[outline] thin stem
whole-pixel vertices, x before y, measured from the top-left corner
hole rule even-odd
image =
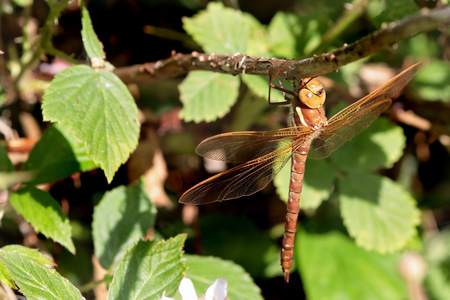
[[[81,291],[79,292],[85,292],[91,290],[98,285],[103,283],[105,282],[105,278],[103,278],[103,279],[95,281],[92,281],[87,283],[82,286],[81,286],[77,288]]]

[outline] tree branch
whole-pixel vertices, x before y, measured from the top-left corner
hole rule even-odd
[[[275,73],[279,68],[284,67],[277,77],[281,79],[299,79],[307,77],[314,77],[335,71],[342,66],[386,49],[400,41],[415,35],[450,25],[450,5],[434,9],[423,9],[418,13],[412,16],[406,17],[400,21],[392,22],[364,38],[353,43],[342,47],[331,52],[300,60],[290,60],[271,58],[253,57],[238,53],[231,55],[209,54],[194,52],[190,54],[172,53],[171,57],[166,59],[155,62],[119,68],[114,71],[125,83],[140,83],[177,77],[195,70],[203,70],[234,75],[241,74],[248,74],[264,76]]]

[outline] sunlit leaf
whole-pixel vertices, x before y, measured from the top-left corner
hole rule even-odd
[[[62,211],[60,206],[50,194],[34,187],[25,187],[11,194],[10,201],[15,210],[25,218],[33,227],[36,231],[41,233],[47,237],[52,239],[59,243],[68,249],[70,252],[75,253],[75,248],[71,238],[71,227],[67,218]]]
[[[400,159],[406,144],[406,138],[401,127],[393,124],[384,118],[379,118],[370,126],[330,155],[330,158],[335,166],[342,170],[376,170],[382,168],[389,168]]]
[[[0,258],[11,275],[15,283],[23,294],[29,299],[42,299],[49,300],[53,299],[57,300],[64,299],[84,299],[81,294],[68,280],[64,278],[54,270],[52,270],[30,258],[22,252],[10,251],[6,251],[0,250]]]
[[[9,272],[6,267],[0,259],[0,282],[10,287],[11,288],[16,288],[16,287],[12,278]],[[0,253],[1,255],[1,251],[0,249]]]
[[[345,177],[339,180],[340,204],[341,213],[346,227],[351,236],[355,238],[357,244],[365,249],[377,251],[381,253],[390,252],[401,249],[412,238],[416,231],[415,227],[419,222],[420,213],[412,196],[399,185],[387,178],[376,175],[355,172],[351,172]]]
[[[84,48],[90,59],[98,59],[102,60],[105,58],[105,54],[103,50],[103,46],[99,40],[93,28],[90,16],[88,11],[86,7],[82,2],[83,5],[81,6],[82,10],[82,28],[81,32],[83,44]]]
[[[183,17],[183,28],[193,37],[195,41],[201,45],[205,52],[223,54],[246,53],[249,36],[249,22],[240,11],[224,7],[223,4],[216,2],[210,2],[205,10],[200,12],[191,18]]]
[[[198,296],[204,295],[209,286],[218,278],[226,278],[228,285],[228,294],[229,299],[246,299],[250,300],[263,299],[260,290],[250,277],[242,267],[230,261],[223,260],[215,257],[205,257],[194,255],[183,255],[187,258],[186,263],[187,268],[186,277],[192,280]]]
[[[23,257],[29,258],[30,259],[40,264],[42,264],[53,265],[54,263],[45,256],[39,252],[35,249],[30,248],[19,245],[8,245],[6,246],[1,248],[1,251],[6,251],[18,253]]]
[[[308,233],[302,230],[296,240],[295,250],[307,298],[311,300],[334,299],[408,299],[405,285],[397,270],[398,254],[381,255],[375,252],[370,252],[358,247],[348,238],[337,231],[319,234]]]
[[[20,245],[8,245],[0,249],[0,253],[7,251],[10,252],[19,253],[23,258],[27,258],[41,264],[53,265],[54,263],[35,249],[28,248]],[[11,275],[1,260],[0,261],[0,281],[4,283],[13,288],[16,288],[12,279]]]
[[[156,241],[139,241],[133,248],[129,249],[114,274],[114,278],[110,286],[108,297],[109,300],[116,299],[126,299],[130,300],[137,299],[160,299],[164,291],[166,296],[171,296],[175,294],[181,281],[186,268],[182,259],[182,248],[187,235],[179,235],[166,241],[154,242]]]
[[[120,186],[105,194],[100,202],[94,209],[93,224],[92,223],[95,253],[103,267],[107,269],[119,262],[125,253],[127,249],[140,239],[144,237],[149,229],[153,226],[156,214],[156,209],[148,197],[143,182],[139,180],[139,183],[128,187]]]
[[[269,49],[269,39],[267,31],[266,26],[260,23],[254,16],[244,12],[245,19],[249,25],[249,34],[248,45],[247,50],[245,54],[260,57],[269,57],[273,56]]]
[[[180,99],[183,103],[183,108],[180,112],[180,116],[185,122],[192,121],[198,123],[203,121],[210,122],[224,116],[231,108],[237,100],[239,85],[239,78],[230,75],[217,73],[212,73],[204,71],[195,71],[190,73],[179,87],[180,93]]]
[[[109,182],[110,182],[119,166],[127,160],[130,154],[136,147],[139,135],[138,111],[135,103],[129,91],[116,75],[108,71],[99,71],[83,65],[79,65],[68,68],[56,75],[51,84],[44,94],[43,111],[44,119],[48,121],[57,122],[67,125],[70,131],[79,141],[83,142],[87,153],[93,161],[103,169]]]

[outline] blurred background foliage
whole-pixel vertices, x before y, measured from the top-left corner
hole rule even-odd
[[[283,284],[279,255],[285,212],[284,193],[278,191],[287,180],[280,179],[257,194],[237,200],[203,206],[193,209],[178,204],[177,200],[185,190],[227,166],[205,162],[194,154],[195,146],[203,139],[218,133],[241,130],[269,130],[285,127],[289,118],[287,109],[267,106],[268,85],[245,76],[236,85],[236,94],[206,99],[218,106],[228,105],[223,112],[196,103],[198,110],[205,109],[206,119],[185,112],[180,116],[198,122],[183,122],[178,114],[184,108],[179,94],[195,88],[176,78],[129,86],[140,108],[142,125],[140,144],[128,163],[119,170],[111,185],[107,184],[102,171],[94,170],[57,181],[47,186],[54,198],[60,201],[71,222],[77,253],[75,257],[61,247],[37,234],[9,207],[4,207],[0,239],[2,246],[15,243],[39,248],[51,253],[58,265],[58,271],[77,286],[93,280],[91,224],[94,206],[106,191],[136,179],[147,165],[153,166],[147,187],[152,201],[159,206],[154,236],[167,238],[181,232],[189,232],[185,252],[221,257],[239,263],[258,284],[265,299],[339,299],[403,299],[425,293],[432,299],[447,299],[450,289],[450,240],[448,232],[450,189],[449,155],[450,45],[449,28],[413,36],[387,50],[341,68],[338,73],[328,74],[321,80],[327,85],[327,111],[336,112],[335,105],[343,102],[347,105],[387,81],[401,70],[415,62],[423,62],[424,66],[389,112],[391,122],[385,117],[374,126],[380,131],[394,130],[396,134],[391,141],[382,135],[388,159],[369,168],[372,175],[364,175],[354,181],[379,174],[401,186],[421,211],[420,221],[412,238],[393,253],[380,253],[359,248],[349,236],[341,218],[342,202],[338,195],[349,185],[334,185],[335,179],[343,179],[356,156],[373,152],[364,141],[322,161],[308,161],[305,182],[313,186],[328,183],[317,189],[306,189],[302,199],[305,209],[300,216],[301,229],[297,239],[294,270],[289,284]],[[259,1],[224,1],[224,5],[240,10],[249,18],[254,18],[254,37],[245,54],[300,59],[332,50],[360,39],[387,23],[417,12],[423,7],[445,5],[445,1],[323,1]],[[95,31],[103,44],[107,58],[116,68],[167,58],[171,52],[214,51],[208,48],[208,39],[203,43],[195,38],[195,15],[207,8],[207,1],[180,0],[98,1],[87,3]],[[47,126],[43,121],[40,107],[42,93],[55,73],[68,64],[59,57],[48,55],[29,67],[21,80],[16,101],[8,100],[7,87],[3,86],[1,114],[2,124],[8,124],[8,129],[1,132],[6,140],[7,131],[15,136],[36,139]],[[8,55],[0,68],[3,76],[16,74],[21,55],[29,51],[23,41],[22,20],[29,17],[28,39],[38,34],[49,10],[46,1],[2,1],[2,49],[8,49]],[[87,62],[80,35],[80,8],[73,2],[61,15],[51,40],[55,48],[80,62]],[[396,112],[412,110],[417,116],[404,123]],[[217,74],[205,73],[195,80],[218,82]],[[12,153],[15,166],[26,160],[23,153]],[[387,227],[400,237],[412,235]],[[242,43],[249,42],[244,35]],[[155,178],[164,178],[163,184]],[[413,273],[422,267],[422,273]]]

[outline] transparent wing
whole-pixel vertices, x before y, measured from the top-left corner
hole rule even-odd
[[[398,95],[404,87],[413,77],[420,68],[422,64],[418,63],[405,70],[393,78],[388,82],[368,95],[342,110],[338,113],[328,120],[328,124],[322,129],[320,136],[313,141],[311,147],[308,157],[313,159],[324,158],[330,155],[330,153],[338,148],[344,143],[352,138],[366,128],[384,111],[391,105],[392,98]]]
[[[206,139],[197,146],[196,151],[198,155],[211,159],[224,161],[232,163],[241,163],[248,162],[252,160],[269,154],[284,146],[290,144],[292,140],[305,139],[311,132],[310,128],[302,127],[292,127],[283,129],[271,131],[251,131],[235,132],[220,134]]]
[[[305,140],[300,137],[265,155],[211,177],[191,188],[182,195],[179,201],[180,203],[197,205],[201,204],[205,204],[217,201],[223,201],[250,195],[264,188],[276,175],[282,168],[288,160],[293,149],[301,145]]]

